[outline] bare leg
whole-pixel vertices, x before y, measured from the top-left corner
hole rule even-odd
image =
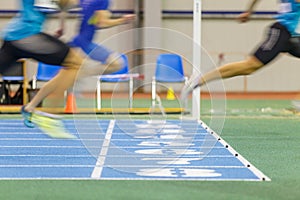
[[[243,61],[231,63],[222,66],[202,76],[200,80],[199,79],[199,84],[200,86],[211,81],[219,79],[224,79],[242,75],[247,75],[251,74],[257,70],[264,66],[264,64],[256,58],[254,56],[250,56],[249,58]]]
[[[257,70],[264,66],[264,64],[255,57],[254,56],[250,56],[249,58],[243,61],[231,63],[224,65],[205,74],[201,77],[197,76],[198,77],[191,77],[188,82],[183,88],[181,92],[181,101],[185,103],[188,96],[191,92],[192,92],[195,87],[201,86],[211,81],[219,79],[224,79],[234,77],[234,76],[247,75],[251,74]]]
[[[120,55],[116,53],[112,53],[108,58],[107,60],[107,64],[108,64],[104,72],[102,73],[104,74],[108,74],[112,73],[121,69],[124,64],[124,60],[120,57]]]
[[[123,59],[121,58],[119,54],[115,53],[113,53],[107,58],[106,63],[108,64],[102,64],[98,61],[97,61],[90,59],[86,60],[81,68],[79,73],[78,78],[85,78],[91,76],[95,76],[104,74],[108,74],[112,73],[121,69],[124,63]]]
[[[77,74],[82,62],[82,58],[79,56],[71,49],[68,54],[62,65],[64,68],[60,70],[60,71],[53,79],[49,81],[44,85],[30,102],[26,105],[25,110],[30,112],[34,110],[39,103],[50,94],[54,92],[55,91],[59,93],[64,91],[66,90],[74,84]]]

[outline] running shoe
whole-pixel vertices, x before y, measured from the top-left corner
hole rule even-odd
[[[59,116],[43,112],[39,111],[36,111],[32,113],[32,122],[38,126],[44,133],[52,138],[63,139],[74,139],[77,138],[73,135],[67,132],[67,131],[65,128],[61,118]]]
[[[292,101],[291,102],[291,103],[293,107],[296,112],[300,112],[300,100],[294,100]]]
[[[21,112],[23,119],[24,125],[30,128],[34,128],[35,126],[33,122],[32,124],[32,113],[25,110],[25,105],[21,107]]]
[[[186,106],[188,98],[188,97],[193,91],[195,89],[200,86],[198,82],[200,78],[200,76],[198,77],[192,77],[188,80],[184,86],[181,91],[181,95],[180,96],[181,102],[185,104],[186,107],[187,105]]]

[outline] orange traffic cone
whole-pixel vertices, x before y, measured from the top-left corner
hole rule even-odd
[[[75,113],[76,111],[77,106],[76,105],[76,99],[74,94],[72,93],[68,93],[67,98],[65,109],[65,113]]]

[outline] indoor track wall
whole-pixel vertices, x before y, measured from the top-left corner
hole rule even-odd
[[[264,34],[267,26],[273,22],[273,17],[276,10],[276,0],[260,2],[257,8],[258,11],[265,12],[255,16],[249,23],[241,25],[234,20],[236,14],[228,14],[232,11],[237,12],[242,11],[246,8],[249,1],[223,0],[203,0],[203,11],[212,13],[203,15],[202,34],[202,44],[217,65],[233,61],[237,61],[245,58],[249,53],[255,49],[256,45],[264,38]],[[278,92],[287,91],[297,91],[300,87],[296,84],[298,81],[298,75],[300,71],[298,60],[287,56],[281,56],[281,58],[264,69],[256,73],[254,76],[233,78],[225,81],[225,86],[227,91],[274,91]],[[180,32],[188,37],[192,38],[193,28],[192,18],[193,0],[151,0],[152,2],[157,1],[162,3],[157,7],[163,11],[167,11],[172,14],[162,14],[161,19],[156,24],[164,28]],[[162,34],[159,38],[162,47],[171,51],[179,51],[191,59],[192,53],[192,44],[182,44],[175,42],[169,42],[166,35]],[[112,35],[123,31],[130,30],[135,25],[125,25],[102,31],[97,35],[96,40],[98,43],[104,41]],[[112,10],[119,11],[133,11],[135,6],[136,0],[113,0]],[[62,40],[68,41],[76,32],[76,28],[78,21],[75,17],[69,17],[67,25],[67,31]],[[125,41],[116,41],[117,46],[111,46],[113,50],[121,51],[126,47],[134,48],[134,36]],[[0,5],[2,11],[13,10],[18,10],[16,0],[10,1],[1,1]],[[52,18],[47,24],[46,31],[55,30],[58,25],[57,18]],[[12,14],[2,14],[0,18],[0,28],[2,29],[9,20]],[[146,70],[146,81],[150,81],[154,73],[153,67]],[[145,7],[150,5],[145,2],[150,0],[144,0],[144,6],[144,10],[155,10],[155,2],[149,7]],[[185,62],[185,71],[187,75],[191,75],[191,66]],[[155,63],[156,54],[144,60]],[[32,64],[28,73],[31,74],[35,72],[34,64]],[[126,90],[128,86],[124,85],[122,89]],[[176,85],[175,89],[181,87]],[[143,43],[144,38],[139,42]],[[110,85],[106,88],[110,89]],[[142,25],[147,26],[147,24]]]

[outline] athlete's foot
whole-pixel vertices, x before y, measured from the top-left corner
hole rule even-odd
[[[36,126],[32,123],[31,118],[32,120],[32,112],[29,112],[25,110],[25,104],[23,107],[22,105],[21,112],[23,119],[23,121],[25,125],[26,126],[30,128],[34,128]]]
[[[291,103],[295,111],[300,112],[300,100],[295,100],[291,101]]]
[[[68,132],[65,128],[63,123],[60,117],[59,116],[43,112],[37,111],[35,111],[32,116],[32,122],[33,122],[46,134],[52,138],[63,139],[76,139],[76,136],[73,135],[69,133]]]
[[[184,86],[181,91],[181,93],[180,98],[182,103],[187,104],[188,97],[193,91],[195,89],[200,86],[198,81],[200,77],[198,78],[191,77]]]

